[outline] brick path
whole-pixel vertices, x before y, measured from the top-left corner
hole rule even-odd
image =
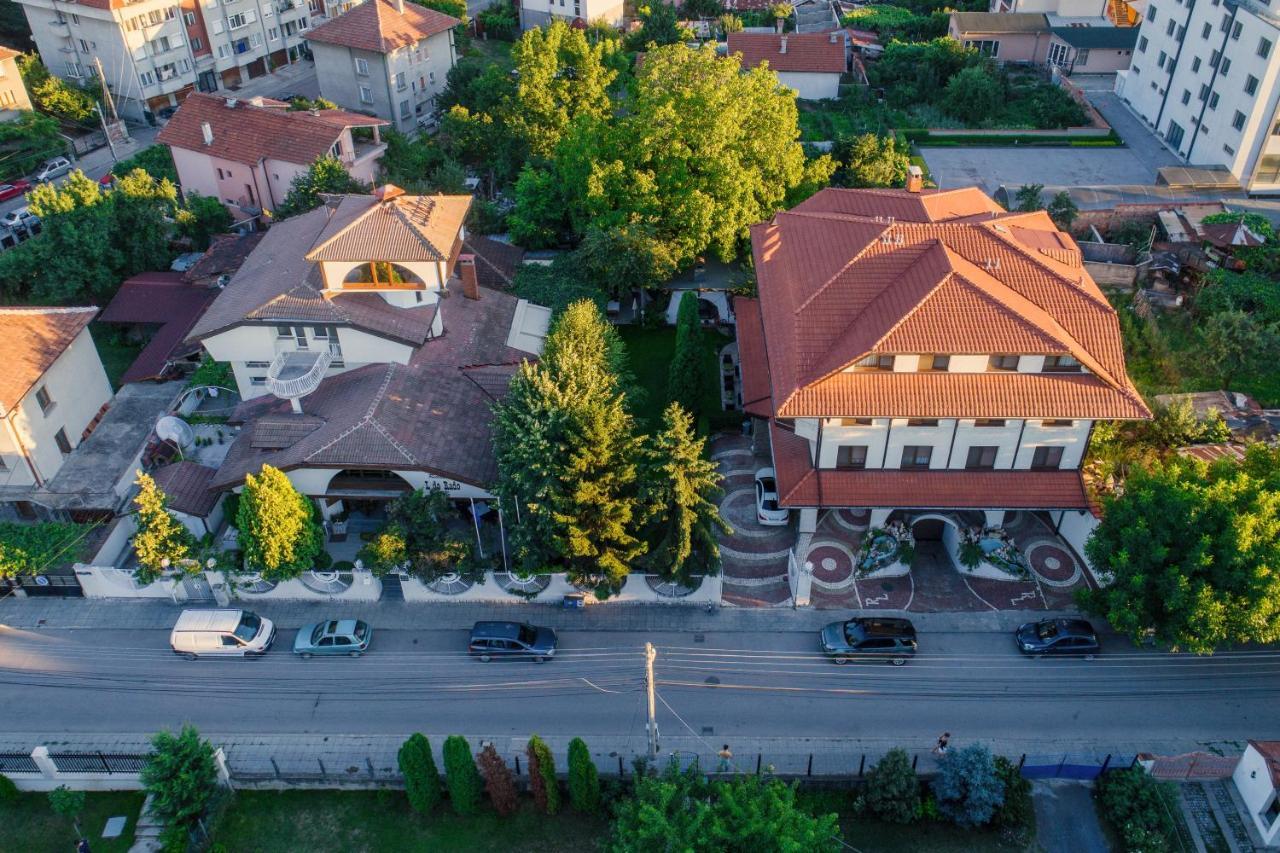
[[[754,480],[755,471],[770,464],[768,458],[755,455],[750,437],[734,434],[719,434],[712,439],[710,456],[717,462],[725,494],[720,503],[721,513],[734,532],[720,537],[723,580],[723,598],[726,603],[742,607],[770,607],[788,604],[792,598],[787,577],[787,555],[795,540],[795,516],[786,527],[761,526],[756,519]]]

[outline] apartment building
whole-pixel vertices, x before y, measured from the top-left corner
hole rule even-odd
[[[584,24],[589,22],[602,21],[613,27],[621,24],[624,14],[624,3],[619,0],[519,0],[518,5],[522,31],[547,25],[557,20],[571,23],[578,21]]]
[[[1154,0],[1146,9],[1131,67],[1117,75],[1116,92],[1169,148],[1194,165],[1226,167],[1248,193],[1280,194],[1280,61],[1276,47],[1280,39],[1280,14],[1261,3],[1250,0]]]
[[[16,62],[19,52],[0,45],[0,122],[10,121],[18,117],[22,110],[32,110],[32,105]]]
[[[302,35],[325,11],[324,0],[145,0],[127,3],[122,0],[20,0],[42,59],[53,74],[79,83],[101,72],[122,117],[139,121],[167,106],[177,106],[191,91],[212,92],[226,90],[306,56],[306,47]]]
[[[471,196],[411,196],[388,184],[373,194],[337,197],[321,208],[275,223],[191,332],[213,358],[231,362],[243,402],[232,419],[242,429],[210,485],[220,490],[235,489],[266,463],[285,471],[298,489],[317,500],[328,517],[355,502],[387,501],[412,488],[439,486],[457,498],[485,498],[496,471],[490,440],[491,403],[503,393],[521,361],[540,352],[550,318],[549,311],[480,285],[474,256],[462,250]]]
[[[388,120],[400,132],[414,131],[420,121],[429,120],[436,110],[436,99],[445,87],[447,74],[456,61],[453,29],[462,22],[443,13],[402,0],[367,0],[310,31],[306,36],[315,57],[321,96],[345,108],[372,114]]]
[[[1078,246],[1043,213],[1007,213],[977,188],[927,192],[914,175],[910,190],[827,190],[751,229],[759,297],[736,300],[744,407],[769,434],[781,506],[798,509],[801,535],[813,533],[821,509],[869,510],[872,527],[894,518],[910,527],[924,515],[955,527],[975,522],[999,528],[1011,510],[1048,514],[1051,526],[1063,524],[1068,515],[1083,519],[1089,505],[1079,468],[1095,421],[1149,418],[1150,412],[1126,375],[1117,314],[1084,268]]]
[[[991,0],[988,12],[996,13],[1013,13],[1017,12],[1040,13],[1066,18],[1084,18],[1097,17],[1104,18],[1116,27],[1135,27],[1140,22],[1142,13],[1145,8],[1146,0]]]

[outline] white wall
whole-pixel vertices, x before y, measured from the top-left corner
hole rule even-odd
[[[1055,519],[1060,519],[1058,530],[1059,535],[1071,545],[1086,567],[1101,584],[1107,578],[1099,578],[1087,558],[1085,548],[1090,536],[1100,523],[1100,520],[1088,511],[1063,511],[1055,514]]]
[[[780,84],[795,90],[798,98],[810,100],[831,99],[838,97],[840,75],[829,73],[795,72],[777,72]]]
[[[1246,749],[1233,774],[1233,781],[1264,843],[1268,845],[1275,844],[1280,838],[1280,818],[1269,825],[1264,822],[1263,814],[1277,795],[1266,761],[1251,743]]]

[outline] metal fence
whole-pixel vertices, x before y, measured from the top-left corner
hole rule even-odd
[[[29,753],[17,753],[5,752],[0,754],[0,772],[17,773],[39,773],[39,767]]]
[[[1074,754],[1068,753],[1053,755],[1026,755],[1022,757],[1021,770],[1022,777],[1030,779],[1045,778],[1054,778],[1084,780],[1093,780],[1110,770],[1130,768],[1136,761],[1136,754],[1108,754],[1104,756],[1089,754]]]
[[[98,752],[75,752],[55,753],[51,752],[49,756],[60,773],[140,773],[148,757],[144,754],[118,754]]]

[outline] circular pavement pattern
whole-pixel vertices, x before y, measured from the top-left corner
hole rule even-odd
[[[734,530],[734,536],[763,537],[774,535],[779,528],[761,526],[757,520],[754,488],[732,490],[721,500],[720,507],[721,514]]]
[[[845,509],[830,510],[830,514],[839,525],[849,530],[858,531],[866,530],[869,526],[870,510],[864,509]]]
[[[1080,576],[1080,569],[1076,562],[1066,550],[1056,543],[1044,541],[1031,544],[1025,551],[1030,567],[1046,585],[1057,587],[1066,587],[1075,584]]]
[[[813,577],[816,582],[825,586],[842,586],[851,582],[853,577],[853,558],[846,550],[829,543],[820,543],[810,548],[806,560],[813,565]]]

